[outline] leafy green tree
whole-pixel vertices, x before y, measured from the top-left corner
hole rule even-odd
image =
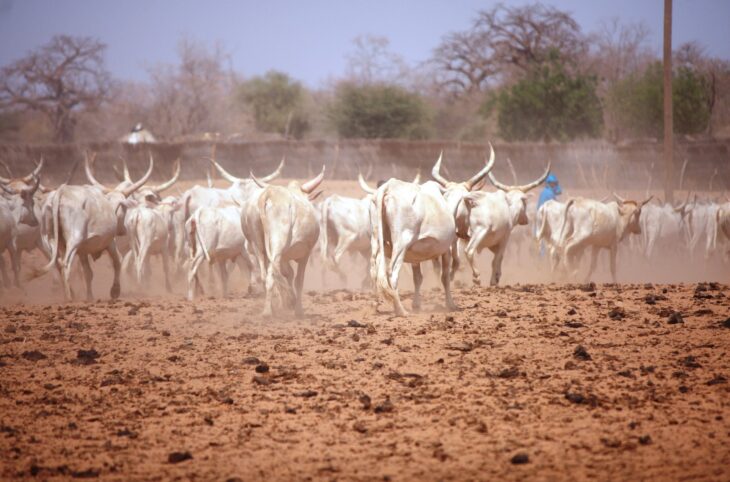
[[[610,91],[608,100],[610,108],[614,110],[623,127],[624,133],[636,137],[646,136],[659,138],[663,137],[663,75],[661,62],[654,62],[644,72],[631,76],[620,82]],[[697,134],[706,130],[710,120],[710,93],[707,79],[691,67],[681,65],[673,74],[672,95],[674,132],[678,134]]]
[[[244,102],[252,107],[257,130],[268,132],[277,132],[283,135],[298,138],[302,138],[310,128],[310,120],[305,108],[306,91],[300,83],[291,79],[287,74],[275,71],[270,71],[262,77],[255,77],[241,85],[240,97]]]
[[[337,89],[335,98],[328,112],[329,119],[339,135],[346,138],[426,138],[429,134],[429,113],[420,96],[395,85],[380,84],[357,85],[350,83],[342,83]]]
[[[533,66],[524,78],[510,87],[504,88],[486,101],[480,112],[487,117],[495,108],[498,115],[498,128],[501,136],[507,141],[518,140],[543,141],[555,140],[562,141],[584,137],[595,137],[600,135],[603,125],[602,108],[596,92],[597,83],[595,77],[570,73],[556,56],[549,62]]]

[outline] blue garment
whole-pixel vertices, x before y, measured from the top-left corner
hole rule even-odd
[[[554,183],[546,184],[540,195],[537,206],[537,209],[539,209],[541,205],[550,200],[556,199],[562,192],[561,188],[556,179]]]

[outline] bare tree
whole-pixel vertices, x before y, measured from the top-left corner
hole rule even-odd
[[[593,49],[592,56],[593,70],[603,79],[606,84],[611,85],[631,74],[643,70],[655,57],[649,44],[651,33],[649,27],[643,22],[631,23],[623,23],[615,17],[602,23],[599,30],[591,35],[590,39]]]
[[[162,64],[151,69],[151,94],[154,101],[149,111],[147,123],[154,132],[158,132],[166,137],[183,136],[195,133],[219,131],[226,125],[225,115],[230,111],[230,99],[235,78],[225,67],[225,55],[219,45],[212,49],[188,38],[183,38],[178,45],[179,64],[175,65]]]
[[[5,108],[27,110],[41,112],[51,122],[54,139],[59,142],[72,142],[78,113],[83,110],[96,109],[107,97],[111,84],[111,78],[104,66],[103,56],[106,46],[94,38],[59,35],[53,37],[51,41],[22,58],[3,68],[0,72],[0,106]]]
[[[401,83],[407,82],[409,68],[403,58],[390,50],[390,42],[387,37],[371,35],[360,35],[353,40],[354,50],[347,55],[347,64],[346,71],[348,80],[363,84],[369,84],[378,82]]]
[[[480,11],[471,28],[467,31],[448,34],[434,51],[432,59],[441,72],[443,86],[452,91],[471,93],[483,90],[491,80],[503,80],[514,74],[523,72],[536,64],[541,64],[556,53],[567,59],[577,59],[586,51],[587,43],[577,23],[570,14],[553,7],[536,4],[514,7],[509,7],[500,3],[489,10]]]

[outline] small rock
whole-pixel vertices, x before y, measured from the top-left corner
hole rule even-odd
[[[609,311],[608,315],[610,319],[615,320],[621,320],[625,318],[626,314],[624,309],[620,307],[614,307],[613,309]]]
[[[390,399],[386,399],[386,400],[379,404],[375,406],[374,411],[376,413],[388,413],[393,411],[394,407]]]
[[[255,367],[255,372],[258,373],[265,373],[269,372],[269,366],[265,363],[261,363]]]
[[[679,312],[674,311],[668,318],[667,323],[670,324],[677,324],[684,323],[683,317],[682,316],[680,312]]]
[[[695,357],[690,355],[681,360],[681,364],[688,368],[696,369],[701,367],[700,363],[696,361]]]
[[[263,386],[269,385],[271,384],[271,380],[267,377],[261,376],[254,376],[253,379],[254,382],[260,385],[265,385]]]
[[[365,328],[368,326],[366,325],[361,323],[356,320],[352,319],[347,322],[347,326],[349,327],[358,328]]]
[[[261,361],[256,357],[251,356],[251,357],[244,358],[242,362],[245,364],[253,365],[257,365],[261,363]]]
[[[48,358],[47,357],[47,356],[41,352],[37,350],[33,350],[31,351],[27,351],[23,352],[21,356],[25,359],[31,361],[37,361]]]
[[[729,317],[720,324],[725,328],[730,328],[730,317]]]
[[[168,463],[174,464],[189,460],[193,458],[190,452],[184,451],[186,452],[173,452],[169,454],[168,459]]]
[[[642,445],[648,445],[652,443],[652,439],[650,435],[643,435],[638,438],[639,443]]]
[[[474,348],[472,344],[468,342],[455,342],[447,345],[446,348],[450,350],[455,350],[464,352],[468,352],[472,350]]]
[[[366,433],[368,430],[365,424],[361,421],[358,421],[353,424],[353,429],[358,432],[361,433]]]
[[[161,332],[162,336],[169,337],[171,335],[169,331],[165,330],[164,330]]]
[[[84,365],[88,365],[96,363],[100,355],[94,348],[89,350],[77,350],[77,357],[74,361],[75,364]]]
[[[525,464],[529,463],[529,458],[528,454],[524,453],[518,453],[511,458],[511,463],[516,465]]]
[[[573,355],[576,358],[582,360],[591,360],[592,358],[590,354],[587,351],[582,345],[578,345],[575,349]]]
[[[363,393],[359,395],[358,399],[362,405],[364,410],[366,410],[370,409],[371,405],[371,399],[368,394]]]
[[[569,321],[564,323],[565,326],[571,328],[580,328],[585,326],[584,324],[579,322],[573,321]]]
[[[713,378],[706,383],[709,387],[710,386],[727,383],[727,379],[724,376],[720,375],[715,375]]]
[[[306,390],[293,394],[296,396],[305,398],[309,398],[314,397],[318,395],[318,392],[313,390]]]
[[[571,307],[568,311],[567,314],[569,315],[573,315],[577,314],[577,312],[575,308]]]
[[[518,377],[520,373],[517,367],[509,367],[511,368],[506,368],[500,371],[497,375],[498,378],[509,379],[513,378]]]

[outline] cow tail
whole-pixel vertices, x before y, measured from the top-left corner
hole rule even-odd
[[[559,240],[560,246],[564,246],[565,242],[565,238],[567,230],[566,229],[568,221],[570,207],[574,205],[574,199],[570,199],[566,204],[565,209],[563,216],[563,220],[560,233]]]
[[[267,215],[267,207],[269,204],[269,199],[265,192],[260,198],[259,211],[261,222],[264,232],[264,253],[266,260],[266,264],[270,270],[273,277],[275,290],[285,305],[291,302],[288,282],[281,272],[281,258],[275,259],[274,248],[271,243],[272,242],[269,227],[271,223],[271,217]],[[280,224],[288,226],[288,236],[292,236],[293,215],[290,208],[288,212],[290,218]]]
[[[536,235],[536,240],[543,240],[547,233],[548,226],[547,219],[547,215],[544,208],[545,204],[544,204],[538,209],[537,213],[539,220],[539,224],[538,231]]]
[[[192,225],[193,237],[203,252],[205,258],[210,264],[211,258],[205,242],[200,231],[200,214],[201,210],[199,208],[193,215],[193,221]]]
[[[385,294],[388,298],[392,298],[390,281],[387,273],[386,264],[384,233],[387,221],[385,209],[385,199],[387,187],[377,191],[376,196],[376,219],[378,234],[378,252],[376,256],[376,283],[377,289]]]
[[[52,216],[51,223],[53,227],[53,237],[54,235],[50,258],[48,264],[41,268],[37,274],[39,276],[49,271],[57,262],[59,252],[60,224],[60,203],[65,184],[59,187],[53,195],[51,213]]]

